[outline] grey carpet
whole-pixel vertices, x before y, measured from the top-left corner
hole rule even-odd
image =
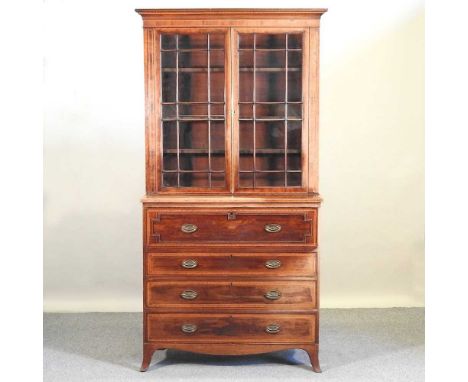
[[[311,371],[307,355],[301,350],[291,350],[253,356],[208,356],[173,350],[155,352],[151,366],[146,373],[140,373],[142,318],[141,314],[133,313],[44,314],[44,382],[127,381],[275,381],[326,381],[413,382],[424,381],[424,310],[415,308],[396,308],[392,309],[365,309],[321,310],[321,341],[320,358],[323,374],[316,374]]]

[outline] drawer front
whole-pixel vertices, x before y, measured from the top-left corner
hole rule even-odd
[[[300,244],[316,244],[316,227],[317,209],[309,209],[293,210],[289,209],[259,210],[220,210],[216,209],[195,211],[191,210],[181,211],[161,210],[154,208],[146,208],[146,245],[180,245],[236,243],[241,244],[279,244],[283,243]]]
[[[304,254],[289,254],[285,253],[275,254],[216,254],[190,253],[182,255],[178,254],[168,254],[150,253],[147,255],[146,268],[147,274],[151,276],[166,275],[176,275],[193,276],[214,275],[261,276],[307,276],[312,277],[316,275],[316,253]]]
[[[316,318],[314,314],[298,314],[294,315],[278,314],[274,315],[266,314],[198,314],[190,313],[164,314],[149,313],[146,318],[148,341],[200,342],[263,342],[267,343],[276,342],[315,342],[315,334]]]
[[[195,281],[146,281],[146,305],[151,308],[172,305],[178,305],[185,306],[205,304],[236,304],[268,306],[273,305],[282,305],[286,304],[310,308],[316,308],[316,281],[232,281]]]

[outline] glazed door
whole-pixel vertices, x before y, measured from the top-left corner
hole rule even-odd
[[[156,50],[159,54],[160,63],[158,76],[159,98],[158,104],[160,129],[157,129],[160,149],[159,156],[157,174],[158,190],[164,192],[230,192],[230,149],[231,145],[230,124],[230,53],[230,45],[228,29],[192,29],[159,29],[156,38]]]
[[[278,29],[250,29],[234,29],[232,46],[233,52],[233,169],[234,189],[235,193],[270,192],[306,192],[308,173],[307,166],[307,80],[308,70],[305,64],[308,52],[308,30]]]

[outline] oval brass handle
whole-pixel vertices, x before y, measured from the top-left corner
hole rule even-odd
[[[273,233],[275,233],[281,231],[281,225],[277,224],[266,224],[264,228],[266,232]]]
[[[281,261],[279,260],[267,260],[265,263],[265,267],[271,269],[275,269],[280,267],[281,265]]]
[[[181,328],[182,332],[187,333],[193,333],[197,331],[197,325],[193,324],[183,324]]]
[[[196,291],[192,290],[184,290],[180,295],[183,299],[190,300],[196,299],[198,295],[198,293]]]
[[[276,300],[280,298],[281,296],[281,292],[277,290],[272,290],[265,293],[264,297],[270,300]]]
[[[192,259],[185,259],[187,260],[183,260],[182,265],[183,268],[190,269],[196,268],[198,266],[198,262],[196,260]]]
[[[192,233],[197,231],[198,229],[198,227],[194,224],[186,223],[181,226],[181,231],[185,233]]]
[[[280,325],[276,324],[269,324],[265,329],[266,332],[270,334],[275,334],[280,332]]]

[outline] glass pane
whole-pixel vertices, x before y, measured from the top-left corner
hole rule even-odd
[[[253,49],[254,47],[254,34],[240,34],[239,37],[239,48],[242,49]]]
[[[295,33],[289,34],[285,33],[275,34],[252,33],[239,35],[239,151],[239,184],[240,188],[300,187],[302,182],[302,110],[303,106],[302,93],[302,34]]]
[[[164,68],[172,68],[172,69],[176,68],[176,65],[177,55],[175,51],[168,51],[166,52],[162,52],[161,57],[161,67]]]
[[[180,186],[183,187],[197,187],[208,188],[209,186],[209,176],[208,172],[202,172],[198,173],[181,173],[180,176]]]
[[[245,188],[253,188],[253,173],[240,173],[239,175],[239,179],[240,187]]]
[[[253,159],[253,155],[248,153],[243,153],[241,152],[239,167],[240,167],[240,171],[253,171],[254,169]]]
[[[207,34],[190,34],[188,35],[180,35],[178,36],[179,40],[179,49],[207,49]]]
[[[179,107],[179,117],[186,118],[197,118],[206,119],[208,114],[208,104],[204,103],[200,104],[189,103],[187,104],[180,104]]]
[[[286,34],[256,34],[256,49],[286,49]]]
[[[302,47],[302,35],[300,34],[288,34],[288,49],[301,49]]]
[[[290,170],[297,170],[297,171],[301,170],[301,155],[299,154],[294,153],[292,154],[288,154],[287,157],[287,169]]]
[[[260,70],[263,68],[267,69],[272,68],[285,68],[286,58],[284,49],[279,51],[259,51],[255,52],[256,60],[256,67]]]
[[[281,171],[283,175],[285,168],[285,158],[284,153],[277,153],[273,154],[269,153],[264,153],[260,150],[256,154],[255,165],[257,171]]]
[[[162,126],[163,130],[163,145],[164,149],[177,149],[177,123],[175,122],[163,122]]]
[[[256,118],[259,119],[265,118],[266,119],[285,119],[285,104],[283,103],[272,104],[270,103],[267,104],[263,103],[257,103],[255,107],[256,114]]]
[[[163,186],[166,187],[177,187],[178,182],[178,178],[177,173],[163,173]]]
[[[301,102],[302,100],[302,73],[299,71],[289,71],[288,74],[288,102]]]
[[[203,50],[197,51],[179,52],[179,68],[202,68],[207,70],[208,62],[208,56],[207,52]]]
[[[280,149],[284,156],[285,139],[284,135],[285,129],[285,125],[283,121],[279,122],[275,121],[273,122],[256,122],[256,138],[255,145],[257,149]]]
[[[253,72],[240,72],[239,77],[239,101],[242,102],[252,102],[253,100],[253,81],[254,75],[253,77]]]
[[[189,171],[208,171],[208,156],[205,154],[180,154],[180,170]]]
[[[208,102],[208,76],[207,72],[179,72],[179,102]]]
[[[285,102],[285,76],[284,72],[267,72],[257,71],[255,80],[256,92],[256,101],[261,102]]]
[[[302,176],[301,172],[293,172],[295,173],[288,172],[287,177],[287,186],[295,187],[300,186],[301,186],[302,178]]]
[[[239,124],[239,145],[241,152],[246,151],[252,151],[254,146],[253,137],[253,122],[247,122],[241,121]]]
[[[176,49],[176,36],[174,35],[163,34],[162,36],[161,34],[161,49],[164,50]]]
[[[210,33],[209,35],[210,41],[210,49],[224,49],[225,45],[225,35],[223,34]]]
[[[258,187],[284,187],[285,185],[285,175],[282,171],[277,173],[257,173],[255,177],[255,186]]]
[[[211,149],[212,153],[216,153],[217,154],[221,152],[225,153],[224,152],[225,148],[225,129],[224,122],[211,122],[210,126],[211,144]]]
[[[176,98],[176,86],[177,76],[175,72],[167,72],[163,71],[162,76],[162,101],[165,102],[175,102]]]
[[[179,149],[208,149],[208,122],[179,122]]]
[[[162,134],[162,170],[161,179],[163,187],[190,187],[217,188],[226,186],[225,172],[226,168],[225,145],[225,75],[224,71],[225,61],[225,34],[161,34],[161,104],[162,120],[161,124]]]
[[[211,187],[214,188],[225,187],[225,175],[222,173],[214,173],[212,174],[211,175]]]
[[[298,121],[288,121],[287,126],[288,134],[287,138],[287,142],[288,150],[292,150],[291,149],[299,151],[301,150],[302,142],[301,143],[302,126],[302,122]]]
[[[177,170],[177,155],[174,153],[167,153],[167,152],[163,154],[163,170],[172,171]]]

